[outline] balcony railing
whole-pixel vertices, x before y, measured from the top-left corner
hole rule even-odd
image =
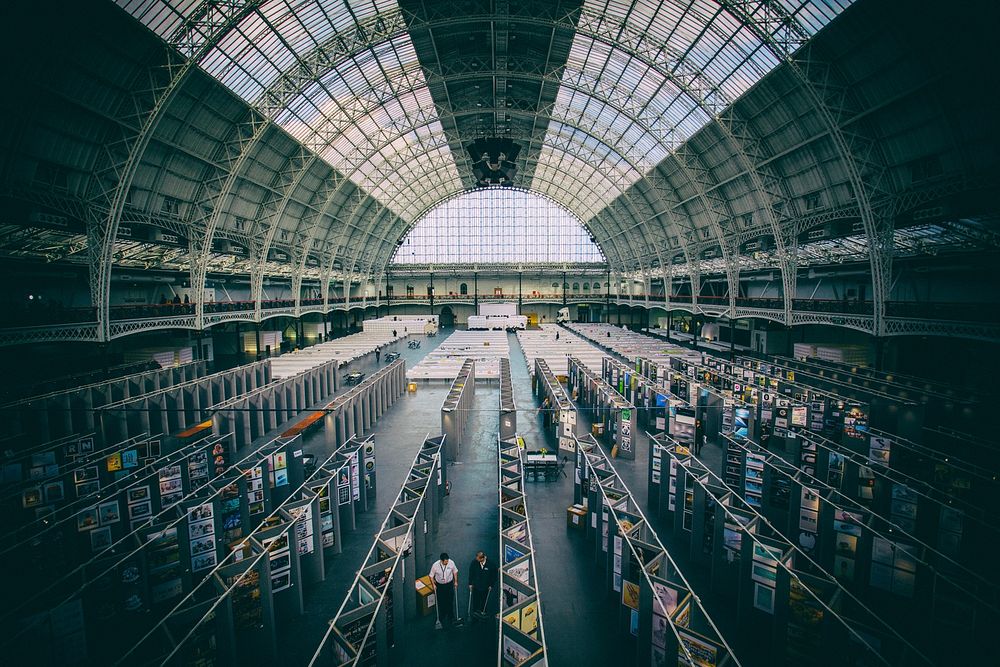
[[[987,323],[1000,323],[1000,308],[995,304],[978,302],[956,303],[888,301],[886,305],[886,317],[918,320]],[[89,307],[71,308],[49,305],[27,308],[8,308],[4,313],[5,328],[61,326],[96,322],[96,309]],[[606,295],[602,293],[561,292],[505,294],[484,293],[478,295],[479,301],[534,302],[577,303],[610,301],[658,304],[664,303],[664,294]],[[195,315],[195,305],[191,303],[166,303],[162,304],[130,304],[113,306],[108,310],[111,321],[141,320],[161,318],[189,317]],[[792,310],[798,313],[821,313],[872,317],[874,303],[867,301],[793,299]],[[425,294],[391,295],[380,298],[362,295],[350,297],[348,304],[393,304],[409,302],[427,303],[431,299]],[[204,314],[233,313],[253,313],[254,301],[217,301],[204,304]],[[783,311],[783,299],[739,297],[735,300],[738,308]],[[262,311],[295,308],[294,299],[272,299],[260,302]],[[477,298],[474,294],[435,294],[435,303],[470,302]],[[699,307],[729,307],[728,297],[699,296]],[[671,295],[671,303],[679,306],[692,304],[691,295]],[[300,306],[304,308],[323,306],[322,298],[302,299]],[[331,308],[345,307],[344,297],[330,297],[326,304]]]

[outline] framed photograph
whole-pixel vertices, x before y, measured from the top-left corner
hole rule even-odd
[[[110,527],[102,527],[92,530],[90,533],[91,547],[93,552],[101,551],[111,546],[112,542],[111,530]]]
[[[161,451],[160,440],[150,440],[148,444],[148,453],[149,457],[156,458],[161,457]]]
[[[286,571],[282,573],[272,576],[271,580],[272,588],[272,593],[280,592],[290,587],[290,571]]]
[[[45,501],[50,503],[65,500],[65,494],[63,482],[61,481],[45,483],[44,490]]]
[[[759,583],[755,583],[754,592],[754,607],[769,614],[774,614],[774,609],[775,589]]]
[[[121,518],[119,504],[117,500],[99,504],[98,508],[100,525],[105,526],[119,522]]]
[[[192,522],[200,521],[206,519],[211,519],[214,515],[214,509],[212,503],[192,507],[189,512],[189,520]]]
[[[194,557],[209,552],[214,552],[215,548],[215,541],[214,536],[209,535],[202,537],[192,539],[190,543],[191,553],[192,557]]]
[[[76,483],[80,483],[98,479],[98,466],[89,466],[76,469],[74,472],[74,480]]]
[[[768,567],[759,563],[753,563],[752,568],[752,580],[763,584],[772,587],[776,586],[776,568]]]
[[[209,535],[214,535],[215,532],[213,520],[208,519],[196,522],[191,522],[189,525],[189,536],[192,540],[196,538],[203,537]]]
[[[22,508],[31,508],[39,506],[43,503],[43,496],[42,487],[38,486],[34,486],[25,489],[22,493]]]
[[[138,503],[129,506],[129,518],[133,520],[150,516],[151,512],[151,501],[146,501]]]
[[[127,494],[128,503],[131,504],[149,499],[149,486],[142,486],[128,489]]]
[[[818,518],[818,512],[807,509],[802,509],[800,512],[799,528],[806,531],[817,532]]]
[[[76,485],[77,498],[81,498],[96,494],[100,491],[100,485],[98,481],[91,481]]]
[[[196,572],[214,567],[217,563],[216,553],[213,550],[194,557],[192,559],[192,564],[191,568],[192,572]]]
[[[90,531],[98,527],[99,521],[98,509],[95,507],[82,510],[77,516],[77,526],[78,532]]]

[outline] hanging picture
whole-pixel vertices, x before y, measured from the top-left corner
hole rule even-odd
[[[759,583],[755,583],[754,588],[754,607],[769,614],[774,614],[774,607],[775,589],[769,586]]]
[[[117,500],[116,500],[103,503],[98,506],[100,525],[103,526],[119,522],[121,518],[119,504]]]
[[[625,580],[622,584],[622,604],[634,610],[638,610],[639,606],[640,589],[638,584]]]
[[[77,530],[80,532],[92,530],[98,527],[99,523],[98,509],[95,507],[82,510],[77,516]]]
[[[112,540],[111,529],[108,527],[96,528],[90,532],[91,546],[92,551],[95,552],[101,551],[111,546]]]
[[[32,508],[41,505],[43,501],[42,487],[34,486],[36,487],[29,487],[22,492],[22,508]]]

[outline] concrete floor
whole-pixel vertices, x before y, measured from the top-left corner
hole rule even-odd
[[[484,665],[497,664],[497,596],[492,594],[489,603],[490,620],[471,623],[468,617],[467,569],[477,549],[484,549],[498,568],[499,558],[497,503],[497,384],[478,383],[472,416],[458,460],[449,464],[448,477],[452,485],[425,563],[417,563],[418,574],[425,574],[440,551],[447,551],[460,568],[459,607],[465,626],[435,631],[433,615],[407,621],[400,635],[392,665]],[[570,463],[566,468],[569,475],[554,481],[532,481],[527,484],[527,502],[534,542],[543,621],[550,665],[606,665],[634,663],[634,644],[616,628],[618,596],[594,590],[594,578],[599,574],[591,550],[583,534],[566,528],[566,508],[572,503],[573,483]],[[343,536],[343,552],[327,560],[327,580],[311,587],[305,597],[305,615],[277,621],[279,642],[287,665],[306,665],[347,592],[426,434],[440,434],[440,408],[449,387],[444,383],[421,383],[416,394],[405,394],[375,425],[378,482],[375,508],[359,515],[356,530]],[[731,603],[709,593],[707,566],[688,558],[688,544],[675,544],[665,525],[655,525],[661,539],[745,665],[756,664],[752,643],[740,640]],[[555,439],[543,433],[525,359],[515,336],[511,335],[511,367],[519,430],[530,449],[556,449]],[[636,461],[615,460],[615,467],[645,512],[648,508],[646,478],[649,443],[645,437],[636,439]],[[437,338],[423,339],[421,350],[409,350],[404,343],[393,346],[411,367],[449,334],[444,330]],[[333,444],[322,430],[307,437],[303,447],[321,457]],[[717,470],[721,455],[719,448],[709,445],[703,451],[704,462]],[[371,372],[375,367],[373,356],[354,363],[351,368]]]

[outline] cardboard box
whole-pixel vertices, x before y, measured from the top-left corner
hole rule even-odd
[[[581,530],[585,529],[587,511],[582,505],[574,505],[567,508],[567,527]]]
[[[421,615],[425,616],[430,614],[436,602],[436,597],[433,590],[430,576],[428,575],[415,580],[415,584],[418,606]]]

